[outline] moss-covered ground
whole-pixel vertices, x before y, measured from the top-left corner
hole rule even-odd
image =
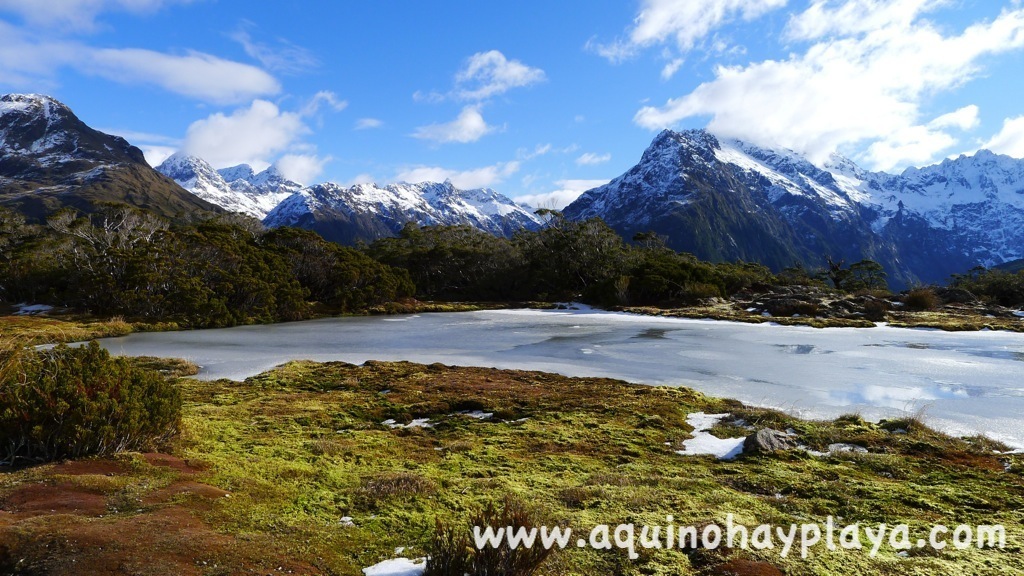
[[[902,553],[886,545],[875,559],[865,551],[813,550],[807,559],[770,550],[755,552],[641,550],[634,561],[621,550],[565,549],[547,562],[541,574],[842,574],[1024,574],[1024,457],[995,452],[1004,448],[982,438],[956,439],[934,432],[915,419],[874,424],[852,415],[830,422],[811,422],[678,388],[651,387],[604,379],[580,379],[535,372],[371,362],[364,366],[295,362],[243,382],[178,380],[187,400],[181,435],[160,454],[127,454],[111,460],[38,466],[0,474],[0,571],[28,574],[181,574],[302,573],[358,575],[362,568],[398,555],[413,558],[426,555],[436,520],[458,525],[485,504],[515,494],[543,517],[585,532],[596,524],[665,524],[669,514],[677,526],[723,523],[728,513],[744,524],[823,522],[830,514],[844,524],[909,523],[914,541],[932,524],[1004,524],[1008,530],[1005,550],[915,549]],[[823,453],[834,443],[856,444],[869,452],[813,456],[802,450],[721,462],[713,457],[676,454],[692,433],[686,416],[699,411],[734,415],[713,430],[721,436],[741,436],[756,428],[791,429],[800,442]],[[406,424],[425,417],[433,427],[389,427],[384,421]],[[462,412],[492,412],[491,418],[477,419]]]

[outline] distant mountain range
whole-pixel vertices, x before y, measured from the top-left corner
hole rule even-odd
[[[468,225],[498,236],[510,236],[519,230],[540,228],[542,222],[532,211],[517,204],[508,198],[490,189],[460,190],[448,181],[443,183],[397,184],[386,185],[359,184],[347,188],[330,183],[312,186],[288,197],[269,213],[263,222],[269,226],[295,226],[315,230],[329,240],[346,243],[395,235],[406,223],[412,221],[422,225]]]
[[[423,225],[468,225],[496,235],[510,236],[520,229],[536,229],[542,223],[531,211],[490,189],[460,190],[450,183],[393,184],[385,186],[362,184],[346,187],[331,183],[306,187],[285,178],[273,167],[256,174],[248,164],[217,170],[200,158],[176,153],[156,169],[199,197],[225,209],[259,218],[269,227],[295,226],[314,230],[329,240],[349,244],[396,235],[408,221]]]
[[[606,185],[587,191],[563,211],[568,219],[601,218],[628,239],[637,233],[652,231],[664,236],[670,247],[710,260],[745,260],[763,263],[777,270],[798,263],[810,267],[820,267],[827,257],[852,263],[866,257],[882,263],[895,286],[924,282],[941,282],[976,265],[996,266],[1024,259],[1024,161],[983,151],[897,175],[863,170],[848,159],[835,155],[819,167],[793,151],[761,148],[741,141],[720,139],[703,130],[679,132],[665,130],[656,137],[635,166]],[[199,158],[176,153],[155,170],[147,165],[140,150],[121,138],[86,127],[66,106],[48,96],[12,94],[0,97],[0,205],[14,206],[36,220],[65,205],[88,211],[100,202],[125,202],[174,218],[232,210],[260,219],[268,226],[297,226],[311,229],[336,242],[354,243],[396,234],[406,223],[468,225],[503,237],[543,225],[531,210],[490,189],[460,190],[449,182],[439,183],[340,186],[332,183],[303,187],[271,167],[257,174],[248,164],[217,170]]]
[[[569,219],[601,218],[627,238],[639,232],[653,231],[666,237],[669,246],[710,260],[746,260],[764,263],[777,270],[798,263],[813,267],[821,266],[827,256],[850,263],[867,257],[882,263],[895,285],[943,281],[976,265],[994,266],[1024,257],[1024,161],[983,151],[924,168],[911,168],[898,175],[863,170],[850,160],[834,154],[821,168],[792,151],[764,149],[737,140],[720,140],[704,130],[677,132],[665,130],[656,137],[637,165],[606,185],[587,191],[563,211]]]

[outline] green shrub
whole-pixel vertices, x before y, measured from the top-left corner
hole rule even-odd
[[[966,290],[988,302],[1010,307],[1024,306],[1024,270],[1017,271],[994,269],[988,270],[980,267],[973,269],[964,275],[954,275],[951,287]]]
[[[48,351],[7,350],[0,358],[0,461],[11,463],[21,460],[38,462],[151,448],[176,433],[180,419],[181,399],[178,389],[157,372],[140,368],[123,358],[111,358],[96,342],[83,347],[72,348],[62,345]]]

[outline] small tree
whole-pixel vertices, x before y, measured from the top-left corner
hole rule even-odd
[[[865,289],[872,290],[882,290],[889,289],[886,280],[887,275],[882,266],[877,262],[870,260],[863,260],[852,265],[849,270],[849,275],[841,289],[848,291],[853,291]]]
[[[887,289],[886,274],[883,267],[878,263],[869,259],[862,260],[846,268],[844,260],[835,261],[832,257],[827,257],[827,269],[822,272],[836,289],[846,292],[868,289]]]

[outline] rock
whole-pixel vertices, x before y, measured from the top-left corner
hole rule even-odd
[[[790,317],[797,314],[808,316],[815,316],[819,310],[819,306],[815,303],[808,302],[794,298],[781,298],[767,301],[764,306],[769,313],[773,316],[780,317]]]
[[[762,454],[768,454],[780,451],[789,450],[795,448],[795,443],[792,438],[783,432],[772,429],[762,429],[753,434],[749,435],[745,440],[743,446],[743,453],[747,455]]]

